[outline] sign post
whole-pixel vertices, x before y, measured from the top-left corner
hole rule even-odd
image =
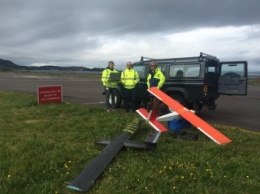
[[[61,103],[62,101],[62,86],[58,85],[56,86],[38,86],[37,92],[38,100],[38,105],[42,104],[53,103]]]

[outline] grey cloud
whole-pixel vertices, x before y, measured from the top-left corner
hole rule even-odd
[[[107,34],[109,35],[127,33],[149,33],[165,31],[180,31],[197,27],[212,26],[216,27],[232,25],[235,26],[259,24],[260,12],[259,13],[260,1],[256,0],[222,0],[218,1],[200,0],[187,0],[183,1],[177,0],[165,0],[159,1],[155,0],[127,1],[118,0],[104,1],[99,0],[91,1],[67,1],[69,0],[51,1],[22,2],[21,1],[10,1],[11,5],[6,7],[5,14],[12,18],[15,23],[14,28],[16,32],[19,29],[35,30],[31,27],[36,27],[40,35],[49,36],[58,36],[58,34],[65,34],[74,33],[79,30],[91,35],[96,34]],[[15,26],[19,27],[18,29]]]
[[[151,34],[158,34],[158,36],[178,32],[183,32],[199,28],[234,26],[255,26],[260,24],[259,0],[184,0],[130,0],[126,1],[122,0],[77,0],[73,1],[69,0],[46,0],[42,1],[0,0],[0,57],[17,60],[17,63],[26,64],[30,64],[34,62],[45,62],[53,60],[58,61],[58,57],[66,55],[64,62],[69,61],[82,64],[83,59],[78,59],[79,53],[90,51],[102,46],[103,42],[100,37],[119,39],[129,35],[141,38]],[[249,34],[248,39],[259,36],[257,31],[252,30]],[[29,57],[22,55],[31,53],[40,55],[39,56]]]

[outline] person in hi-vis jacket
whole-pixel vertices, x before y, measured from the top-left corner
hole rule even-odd
[[[135,88],[136,85],[139,81],[139,75],[137,71],[133,69],[133,66],[131,62],[127,62],[126,67],[126,68],[121,74],[121,82],[124,86],[125,98],[124,100],[126,112],[129,112],[130,106],[131,104],[132,111],[135,112],[137,107],[136,106],[135,91],[136,93]]]
[[[111,111],[110,110],[114,111],[115,107],[115,95],[118,82],[119,81],[114,81],[110,79],[110,74],[113,73],[117,73],[119,72],[115,69],[114,68],[114,63],[113,61],[109,61],[108,63],[108,67],[107,68],[103,70],[102,75],[101,81],[102,81],[104,88],[105,86],[106,93],[105,91],[106,97],[106,102],[107,112]],[[111,107],[109,101],[110,97],[111,95]]]
[[[147,79],[147,85],[148,89],[151,87],[156,87],[159,89],[162,87],[165,82],[165,77],[161,70],[157,67],[157,62],[155,61],[151,61],[150,64],[150,70]],[[159,116],[161,115],[160,100],[153,96],[154,95],[149,94],[150,96],[150,101],[151,109],[155,110],[157,116]]]

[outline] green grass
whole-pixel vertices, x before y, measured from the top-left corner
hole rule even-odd
[[[248,79],[248,85],[256,85],[260,86],[260,80],[259,80],[256,78],[252,78]]]
[[[64,194],[77,193],[66,188],[67,184],[75,178],[84,168],[104,147],[93,144],[95,140],[105,138],[112,138],[119,134],[126,124],[139,116],[132,113],[124,115],[122,110],[118,110],[112,113],[108,113],[101,107],[87,106],[64,103],[38,106],[34,96],[4,92],[0,92],[0,188],[1,194],[49,194]],[[227,145],[218,145],[199,132],[199,139],[195,141],[173,139],[171,132],[163,133],[160,138],[157,149],[153,151],[122,150],[114,159],[94,186],[88,193],[99,194],[122,193],[126,194],[139,193],[160,193],[164,194],[173,193],[226,193],[257,193],[260,189],[260,170],[259,166],[260,162],[259,140],[260,133],[247,131],[237,128],[222,126],[214,126],[234,141]],[[151,129],[146,122],[142,122],[141,126],[132,139],[138,141],[142,141]],[[197,132],[195,128],[189,129]]]

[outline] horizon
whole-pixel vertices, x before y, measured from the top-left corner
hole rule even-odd
[[[67,68],[72,67],[77,67],[81,68],[96,69],[94,68],[100,69],[104,69],[107,67],[91,67],[91,68],[83,66],[72,66],[74,65],[69,66],[55,65],[47,65],[35,66],[21,65],[14,63],[14,64],[19,66],[34,67],[42,67],[46,66],[57,67],[62,67],[64,68],[69,67]],[[248,67],[248,73],[257,73],[257,76],[260,72],[260,70],[255,70],[257,71],[251,70],[250,71]],[[114,68],[121,71],[126,68],[121,66],[120,68]],[[53,71],[75,71],[73,70],[50,70]],[[1,59],[7,61],[9,61],[13,63],[12,61],[5,59],[0,58]],[[79,70],[74,70],[77,71]],[[35,71],[37,71],[36,69]]]

